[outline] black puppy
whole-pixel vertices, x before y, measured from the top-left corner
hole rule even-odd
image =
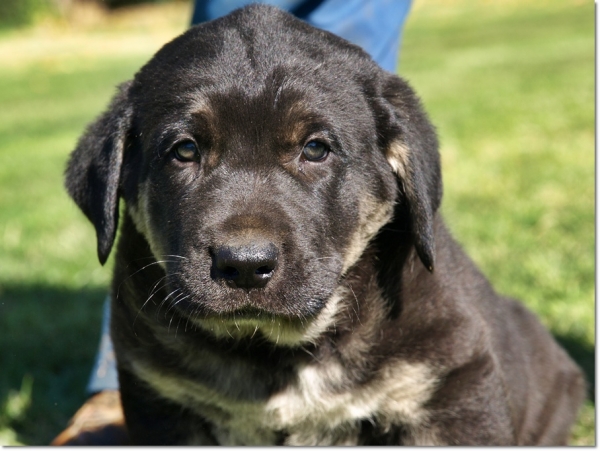
[[[194,28],[162,48],[131,82],[123,84],[108,111],[91,125],[73,153],[67,169],[67,190],[97,229],[99,259],[104,264],[116,238],[120,197],[125,201],[113,282],[112,328],[126,422],[132,441],[138,444],[289,444],[322,445],[356,444],[465,445],[565,444],[586,388],[580,371],[531,313],[515,301],[498,296],[447,231],[437,211],[443,194],[436,135],[416,96],[403,80],[382,70],[361,49],[268,6],[252,6]]]

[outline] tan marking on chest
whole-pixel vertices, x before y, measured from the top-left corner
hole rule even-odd
[[[213,433],[222,445],[264,445],[275,444],[278,430],[288,431],[286,444],[307,445],[336,445],[357,443],[360,420],[370,419],[380,424],[384,429],[394,424],[403,424],[414,430],[427,421],[427,413],[423,406],[430,397],[436,384],[436,379],[427,365],[402,362],[397,362],[381,371],[372,382],[343,390],[345,380],[344,369],[338,362],[315,363],[299,368],[295,382],[265,402],[249,402],[230,399],[193,380],[167,375],[141,362],[132,362],[132,369],[136,374],[162,396],[194,410],[214,424]],[[435,438],[425,434],[421,440],[416,433],[414,437],[415,444],[435,443]]]

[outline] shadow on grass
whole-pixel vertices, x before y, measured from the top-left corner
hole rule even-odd
[[[583,370],[588,384],[588,399],[595,404],[595,350],[593,346],[581,339],[562,335],[554,335],[555,338],[568,353]]]
[[[0,287],[0,369],[0,432],[7,427],[16,431],[18,441],[27,445],[45,445],[64,428],[68,420],[85,399],[85,388],[98,344],[103,302],[107,291],[102,288],[91,288],[76,290],[50,286],[15,286]],[[595,395],[595,356],[593,346],[582,340],[567,336],[555,337],[585,372],[590,389],[589,397],[594,403]],[[20,399],[20,405],[8,407],[8,401],[28,397],[26,388],[29,380],[33,381],[30,399]]]
[[[0,432],[7,428],[14,430],[18,441],[27,445],[45,445],[58,433],[85,398],[85,388],[92,366],[99,339],[103,301],[107,291],[101,288],[88,288],[77,290],[43,285],[21,286],[0,286],[0,369]],[[31,396],[26,393],[29,380],[32,384]]]

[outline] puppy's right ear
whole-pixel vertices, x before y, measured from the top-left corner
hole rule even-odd
[[[118,220],[118,203],[121,167],[128,134],[131,127],[133,111],[129,93],[132,82],[126,82],[120,86],[107,111],[91,124],[80,139],[76,148],[72,153],[65,172],[65,185],[68,192],[96,229],[98,257],[102,265],[106,262],[114,242]]]

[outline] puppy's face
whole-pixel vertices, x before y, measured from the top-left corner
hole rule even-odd
[[[177,67],[166,70],[151,63],[136,79],[135,102],[138,106],[138,143],[134,151],[139,153],[137,193],[126,198],[130,212],[158,260],[163,261],[172,289],[178,289],[176,308],[189,310],[203,317],[235,317],[238,324],[263,318],[270,328],[273,316],[306,321],[315,316],[334,292],[344,271],[354,263],[374,233],[391,217],[396,196],[396,181],[378,145],[374,116],[359,86],[326,65],[303,57],[302,61],[275,60],[263,42],[245,42],[235,33],[222,46],[234,49],[238,56],[224,50],[211,58],[196,50],[183,57],[195,67],[205,68],[199,74]],[[245,54],[252,53],[268,60],[249,62]],[[153,93],[158,91],[164,104],[158,109]]]
[[[398,175],[402,175],[401,187],[406,203],[415,202],[414,224],[417,247],[420,235],[418,213],[433,208],[423,181],[410,175],[419,172],[418,159],[411,156],[412,127],[401,128],[393,100],[408,108],[415,103],[416,127],[427,123],[405,84],[406,94],[391,93],[399,99],[383,100],[391,85],[401,83],[376,67],[364,53],[342,40],[312,28],[272,8],[254,7],[191,30],[162,49],[136,76],[116,100],[103,126],[92,127],[74,154],[67,175],[68,189],[97,227],[101,260],[104,225],[99,226],[94,207],[81,200],[79,181],[71,181],[92,135],[115,128],[109,147],[115,148],[114,136],[121,137],[121,150],[108,152],[108,173],[118,160],[118,189],[136,226],[166,273],[167,292],[174,293],[172,306],[215,333],[230,322],[243,334],[256,332],[257,328],[272,328],[274,320],[302,335],[314,320],[336,301],[334,293],[346,271],[355,263],[378,230],[391,220],[398,197]],[[107,224],[106,201],[99,214]]]

